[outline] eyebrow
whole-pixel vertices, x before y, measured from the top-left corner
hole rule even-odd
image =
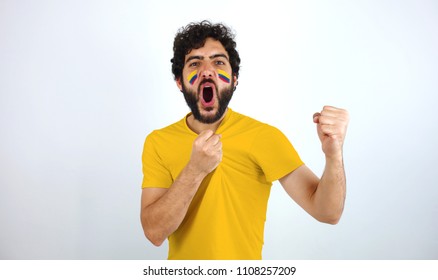
[[[229,60],[227,56],[226,55],[222,53],[217,53],[219,54],[215,54],[208,57],[211,59],[218,58],[218,57],[222,57],[226,59],[227,60]],[[204,56],[189,56],[185,62],[186,63],[190,61],[191,60],[200,59],[198,60],[203,60],[204,58]]]

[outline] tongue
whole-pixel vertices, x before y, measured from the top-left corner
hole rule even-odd
[[[203,89],[202,96],[202,104],[205,106],[212,106],[214,103],[213,93],[213,89],[210,87],[206,87]]]

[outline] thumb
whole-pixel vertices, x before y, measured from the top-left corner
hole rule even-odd
[[[211,137],[214,133],[212,130],[206,130],[202,131],[200,134],[199,132],[198,138],[203,140],[205,141]]]
[[[313,122],[315,123],[319,123],[319,117],[322,115],[319,113],[314,113],[313,116]]]

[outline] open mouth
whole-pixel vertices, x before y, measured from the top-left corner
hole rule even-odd
[[[202,96],[203,100],[207,103],[210,103],[212,101],[213,97],[213,88],[211,87],[204,87],[202,92]]]

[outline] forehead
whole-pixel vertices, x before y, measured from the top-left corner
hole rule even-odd
[[[195,56],[193,55],[199,56],[208,57],[214,54],[225,54],[228,58],[228,54],[221,42],[212,38],[207,38],[204,45],[200,48],[196,49],[192,49],[185,57],[186,60],[189,56]]]

